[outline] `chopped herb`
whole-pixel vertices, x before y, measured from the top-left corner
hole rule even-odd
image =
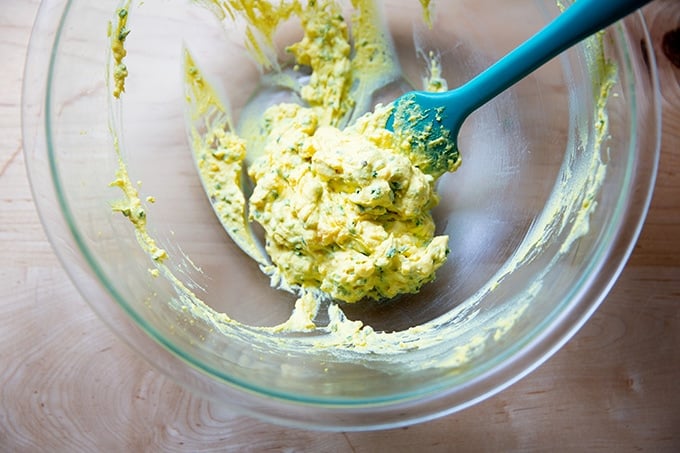
[[[130,34],[131,30],[124,27],[120,30],[118,37],[119,42],[120,41],[124,41],[129,34]]]

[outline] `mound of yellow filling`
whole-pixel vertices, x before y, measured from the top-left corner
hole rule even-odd
[[[387,108],[360,118],[354,125],[343,130],[330,126],[321,126],[315,110],[287,103],[269,109],[265,117],[273,127],[265,145],[265,154],[250,167],[249,174],[256,185],[250,200],[250,216],[266,230],[266,249],[279,274],[289,285],[319,289],[333,298],[353,303],[364,298],[390,298],[402,293],[415,292],[425,283],[433,279],[435,271],[445,262],[448,236],[434,236],[435,226],[429,210],[439,201],[433,187],[434,179],[413,166],[407,156],[398,151],[395,135],[384,129]]]

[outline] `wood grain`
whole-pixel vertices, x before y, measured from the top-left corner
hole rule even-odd
[[[680,71],[662,51],[665,34],[680,27],[680,1],[658,0],[644,9],[657,54],[663,97],[663,149],[655,195],[642,235],[622,276],[597,313],[567,346],[534,373],[495,397],[465,411],[434,421],[402,429],[367,433],[318,433],[281,428],[241,417],[183,390],[137,357],[96,318],[69,281],[50,248],[36,214],[24,168],[20,130],[20,92],[22,68],[31,25],[37,8],[38,0],[3,0],[0,6],[0,56],[3,62],[0,84],[0,451],[17,452],[50,451],[355,451],[543,451],[547,450],[680,451],[680,310]]]

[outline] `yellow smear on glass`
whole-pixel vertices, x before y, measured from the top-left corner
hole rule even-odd
[[[112,94],[115,98],[119,98],[121,94],[125,91],[125,81],[128,75],[128,71],[127,67],[123,61],[127,54],[125,47],[125,41],[131,30],[127,28],[129,0],[125,6],[117,11],[117,22],[115,28],[109,23],[108,33],[111,40],[111,49],[114,63],[113,68],[113,79],[114,81]]]
[[[420,2],[422,6],[423,14],[423,18],[426,25],[430,28],[432,28],[431,4],[431,0],[420,0]]]
[[[267,0],[198,0],[198,2],[214,12],[221,20],[229,18],[232,22],[238,19],[243,19],[246,25],[246,46],[258,63],[265,69],[278,66],[275,56],[271,51],[273,47],[274,34],[280,24],[286,21],[294,14],[299,14],[301,7],[301,3],[297,1],[278,1],[274,2]],[[317,1],[311,0],[309,4],[314,5]]]
[[[190,134],[194,157],[206,192],[220,221],[230,236],[244,252],[263,266],[267,266],[268,262],[254,238],[246,220],[246,201],[241,189],[242,164],[246,154],[246,142],[233,133],[227,110],[212,87],[205,79],[190,53],[185,50],[185,95],[188,103],[191,107],[189,114],[193,121],[199,121],[198,125],[192,122]]]
[[[109,185],[120,188],[124,195],[123,199],[116,201],[112,203],[112,211],[120,213],[129,219],[134,226],[138,242],[151,258],[157,262],[162,263],[168,256],[166,251],[158,246],[155,240],[147,231],[147,210],[143,205],[137,189],[133,184],[129,177],[127,168],[118,150],[118,139],[114,137],[114,146],[117,151],[119,160],[119,166],[117,171],[115,180]]]

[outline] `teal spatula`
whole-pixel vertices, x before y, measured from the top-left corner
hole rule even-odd
[[[453,90],[439,93],[416,91],[407,93],[396,99],[386,127],[410,141],[412,159],[423,171],[437,177],[445,172],[455,170],[458,166],[460,157],[457,142],[457,136],[464,120],[474,111],[560,53],[646,4],[652,0],[578,0],[535,35],[467,83]]]

